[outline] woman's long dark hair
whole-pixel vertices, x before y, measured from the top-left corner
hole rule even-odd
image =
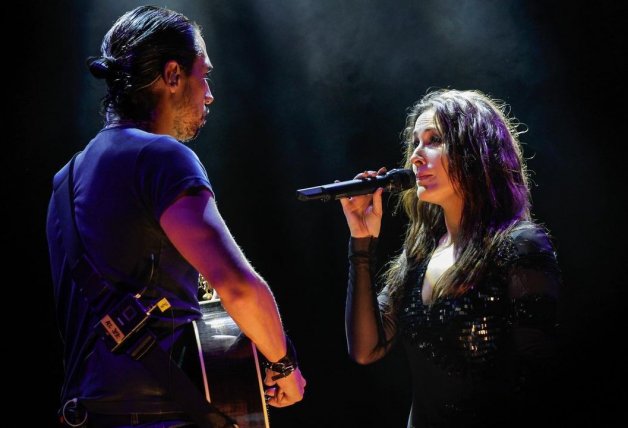
[[[424,111],[431,110],[435,111],[435,121],[444,143],[444,155],[449,159],[449,174],[456,190],[463,198],[463,209],[459,235],[455,244],[457,261],[435,284],[432,295],[435,300],[447,296],[457,296],[463,294],[481,280],[489,265],[498,246],[516,223],[530,218],[530,199],[527,174],[518,137],[517,124],[508,114],[506,105],[478,91],[437,90],[427,94],[410,109],[403,134],[405,149],[405,168],[412,168],[410,158],[415,148],[413,133],[416,120]],[[440,239],[446,232],[443,210],[439,205],[419,201],[415,188],[401,194],[400,204],[409,218],[404,244],[404,251],[390,263],[384,277],[394,301],[398,303],[409,269],[430,257]]]
[[[101,103],[101,113],[108,119],[112,116],[121,120],[145,121],[150,119],[150,115],[155,106],[155,99],[150,87],[161,74],[166,63],[171,60],[177,61],[183,70],[190,71],[196,58],[203,53],[197,39],[201,37],[198,25],[180,13],[164,8],[149,6],[140,6],[126,13],[118,19],[104,37],[101,47],[102,56],[88,58],[88,66],[94,77],[106,79],[108,90]]]

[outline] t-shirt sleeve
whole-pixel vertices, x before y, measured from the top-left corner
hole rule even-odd
[[[205,169],[196,154],[189,148],[183,144],[169,137],[162,137],[145,146],[138,158],[136,168],[136,181],[140,198],[158,220],[165,210],[184,192],[191,189],[205,188],[213,192]]]

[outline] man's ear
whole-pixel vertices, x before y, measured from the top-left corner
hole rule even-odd
[[[172,91],[176,90],[180,82],[182,70],[178,62],[172,60],[167,62],[164,66],[163,70],[162,77],[167,86]]]

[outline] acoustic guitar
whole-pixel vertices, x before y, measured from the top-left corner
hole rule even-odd
[[[194,332],[199,350],[201,378],[206,399],[220,410],[235,420],[240,428],[269,428],[268,414],[259,362],[255,345],[241,331],[237,325],[224,309],[219,299],[200,301],[202,319],[194,322]]]

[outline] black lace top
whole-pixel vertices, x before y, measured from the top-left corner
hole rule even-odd
[[[431,305],[423,305],[421,293],[427,261],[418,265],[409,273],[399,305],[391,315],[387,314],[391,300],[386,288],[377,297],[377,304],[370,310],[376,321],[379,347],[389,348],[394,339],[400,339],[407,355],[413,384],[413,405],[409,426],[420,427],[443,426],[512,426],[524,416],[529,420],[540,421],[543,415],[535,413],[535,399],[555,364],[555,347],[556,301],[560,275],[554,251],[546,233],[540,228],[529,223],[522,223],[501,247],[484,281],[460,297],[439,299]],[[374,296],[371,278],[374,263],[375,239],[352,239],[350,250],[350,279],[347,307],[348,320],[360,310],[354,302],[366,290]],[[349,342],[360,340],[360,333],[350,330],[360,328],[357,323],[347,323]]]

